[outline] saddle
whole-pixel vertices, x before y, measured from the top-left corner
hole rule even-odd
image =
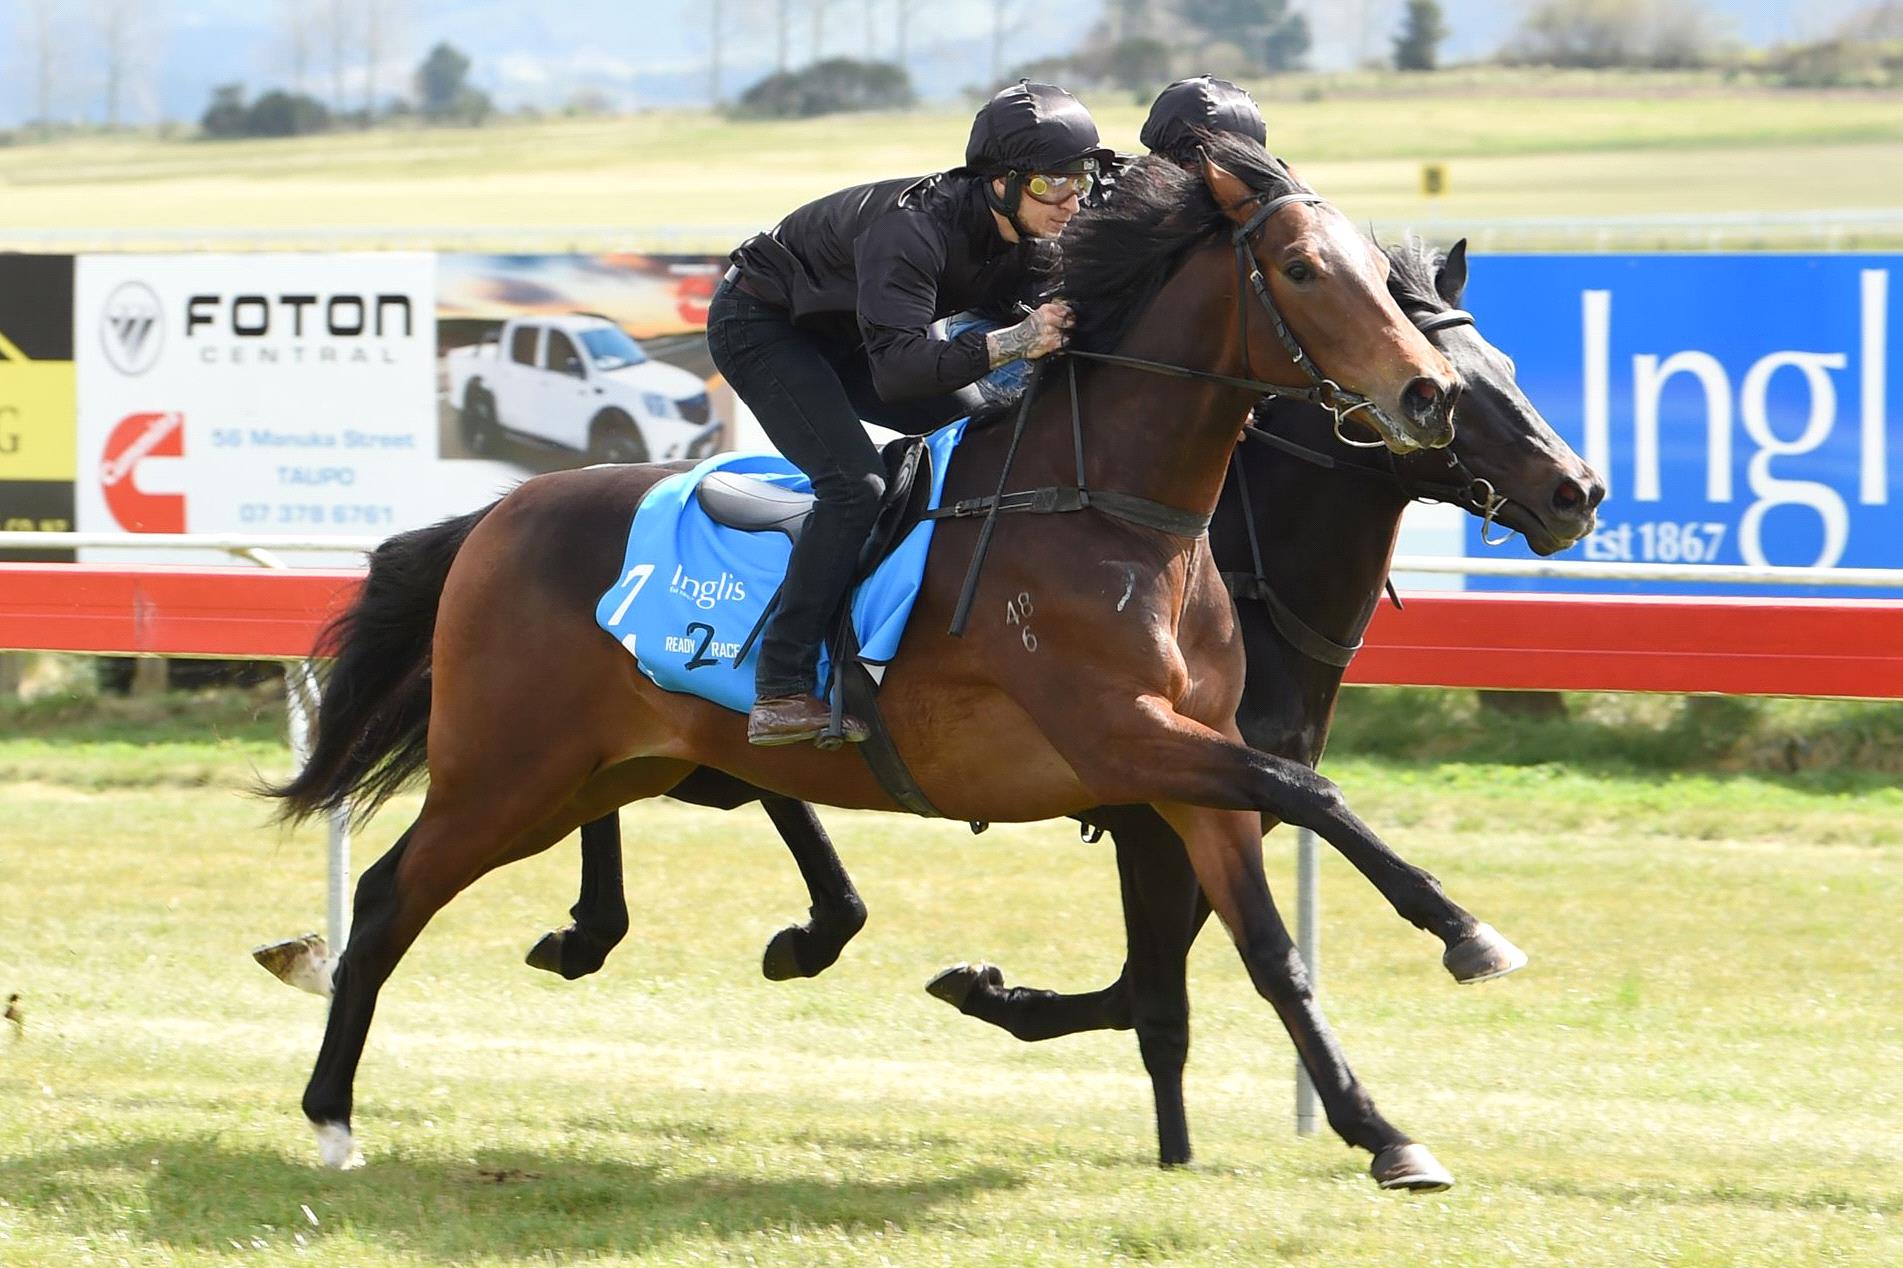
[[[876,703],[881,664],[877,674],[858,655],[860,649],[851,616],[853,593],[928,512],[932,489],[931,452],[922,436],[906,436],[889,442],[879,450],[886,474],[886,488],[878,514],[857,559],[852,584],[830,620],[826,644],[831,672],[825,693],[833,714],[828,728],[815,743],[828,750],[843,744],[843,718],[848,709],[865,723],[870,733],[859,749],[881,785],[904,809],[928,817],[942,817],[922,791],[899,754]],[[780,532],[796,543],[809,520],[817,499],[810,493],[790,491],[770,483],[732,472],[713,472],[700,482],[694,494],[701,507],[714,522],[745,532]],[[777,606],[780,594],[777,589],[734,659],[743,659]]]

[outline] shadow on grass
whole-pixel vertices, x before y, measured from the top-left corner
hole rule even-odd
[[[339,1174],[288,1159],[268,1148],[242,1149],[209,1138],[199,1144],[149,1138],[29,1154],[0,1163],[0,1188],[14,1208],[72,1234],[128,1233],[135,1241],[176,1250],[222,1251],[261,1238],[270,1246],[286,1246],[295,1233],[314,1243],[343,1230],[382,1249],[446,1263],[544,1254],[633,1253],[662,1248],[680,1240],[717,1241],[763,1233],[905,1229],[927,1222],[936,1207],[1025,1183],[1015,1170],[988,1164],[923,1178],[790,1175],[778,1179],[666,1172],[659,1165],[517,1150],[485,1150],[474,1160],[379,1153],[363,1171]],[[312,1227],[299,1207],[310,1206],[320,1222]]]

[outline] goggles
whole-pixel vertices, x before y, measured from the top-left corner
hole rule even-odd
[[[1096,174],[1092,171],[1064,173],[1031,173],[1022,178],[1022,190],[1038,201],[1051,205],[1061,204],[1074,195],[1080,199],[1088,197],[1096,182]]]

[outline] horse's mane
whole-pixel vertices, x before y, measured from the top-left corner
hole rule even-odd
[[[1129,165],[1117,175],[1111,195],[1103,206],[1086,209],[1067,227],[1062,238],[1062,294],[1076,314],[1070,345],[1086,351],[1110,351],[1190,250],[1219,232],[1233,227],[1199,175],[1190,175],[1165,158],[1151,154]],[[1205,135],[1202,148],[1215,163],[1241,180],[1252,191],[1271,197],[1306,189],[1281,163],[1255,142],[1225,134]]]
[[[1444,312],[1454,308],[1437,290],[1436,278],[1445,257],[1426,242],[1411,235],[1398,242],[1381,245],[1391,264],[1389,291],[1405,311]]]

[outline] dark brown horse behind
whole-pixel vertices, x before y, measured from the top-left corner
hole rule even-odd
[[[1236,598],[1248,669],[1237,725],[1251,746],[1313,765],[1319,761],[1346,663],[1381,594],[1402,511],[1411,499],[1444,501],[1521,533],[1542,556],[1565,549],[1590,531],[1605,484],[1550,429],[1514,382],[1511,363],[1458,307],[1468,274],[1464,242],[1443,256],[1411,241],[1388,247],[1393,296],[1458,369],[1466,386],[1456,410],[1456,439],[1448,449],[1394,459],[1341,446],[1326,411],[1297,404],[1273,406],[1273,438],[1257,432],[1239,449],[1210,530],[1211,550]],[[1160,1162],[1179,1165],[1191,1157],[1182,1083],[1189,1038],[1184,957],[1209,914],[1179,840],[1146,807],[1100,808],[1080,817],[1114,835],[1128,937],[1124,971],[1108,988],[1075,994],[1004,985],[1002,972],[983,963],[955,966],[932,979],[931,994],[1026,1041],[1094,1030],[1133,1028],[1155,1092]],[[718,772],[701,770],[675,788],[674,797],[727,809],[759,798],[795,858],[812,898],[810,919],[774,934],[762,963],[768,978],[812,977],[830,966],[866,921],[866,910],[811,808],[745,787]],[[1391,855],[1363,849],[1347,856],[1406,920],[1441,939],[1445,967],[1461,983],[1489,980],[1525,963],[1522,955],[1447,896],[1432,876]],[[529,964],[572,978],[596,971],[628,928],[617,821],[612,816],[582,827],[582,884],[570,927],[544,936],[530,952]]]
[[[352,941],[336,967],[327,1030],[303,1103],[327,1164],[347,1166],[358,1157],[349,1124],[355,1073],[380,987],[434,912],[488,870],[538,852],[624,803],[666,793],[703,765],[803,802],[894,809],[856,752],[750,748],[740,714],[656,688],[593,622],[594,603],[614,578],[631,513],[668,468],[611,466],[534,478],[490,509],[389,552],[427,561],[370,581],[342,629],[311,762],[280,794],[290,815],[313,813],[362,791],[388,792],[414,764],[416,725],[426,717],[429,787],[420,816],[358,884]],[[1285,1016],[1313,1010],[1299,962],[1270,900],[1261,866],[1260,816],[1266,812],[1348,845],[1377,839],[1306,765],[1249,750],[1234,723],[1244,673],[1233,608],[1203,536],[1176,536],[1095,511],[1044,518],[1003,517],[965,637],[945,632],[978,530],[957,520],[940,524],[909,634],[885,677],[880,706],[925,795],[951,818],[1035,821],[1115,802],[1151,805],[1183,841],[1200,885],[1232,934],[1256,988]],[[1232,447],[1260,390],[1243,379],[1297,384],[1303,359],[1320,369],[1338,409],[1348,400],[1400,452],[1448,442],[1456,377],[1386,293],[1386,259],[1255,147],[1217,141],[1202,183],[1153,162],[1127,176],[1112,207],[1070,231],[1065,282],[1099,348],[1205,375],[1189,383],[1129,365],[1095,365],[1034,403],[1010,483],[1021,488],[1074,482],[1080,443],[1087,485],[1206,518],[1217,505]],[[1354,1134],[1384,1184],[1444,1184],[1438,1163],[1367,1105]],[[983,497],[997,486],[1009,438],[1000,427],[972,434],[947,473],[946,499]],[[1303,1054],[1313,1064],[1346,1066],[1333,1051]],[[352,641],[384,655],[377,666]]]

